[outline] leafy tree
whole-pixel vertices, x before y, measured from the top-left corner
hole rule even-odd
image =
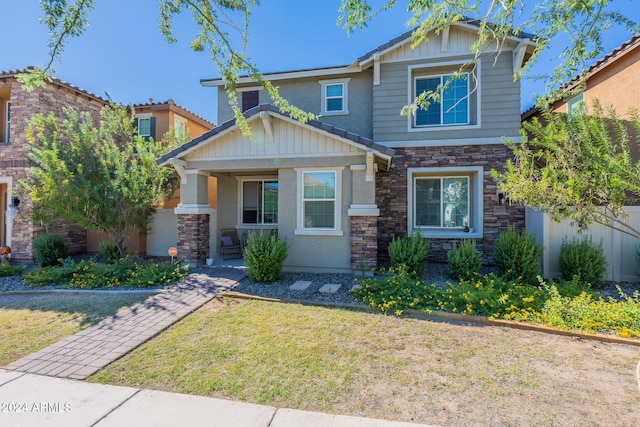
[[[535,118],[530,122],[523,123],[523,143],[507,142],[514,154],[514,161],[508,161],[505,173],[492,172],[502,191],[508,192],[512,201],[521,202],[549,213],[554,220],[569,219],[581,229],[585,229],[593,223],[602,224],[640,239],[640,232],[626,223],[625,205],[636,204],[640,195],[640,161],[634,160],[631,154],[633,144],[637,149],[640,124],[637,111],[631,111],[629,121],[620,120],[612,108],[604,109],[596,100],[591,109],[579,109],[568,114],[562,114],[545,111],[541,119]]]
[[[432,27],[438,33],[453,23],[478,16],[479,39],[473,46],[474,59],[460,70],[468,69],[488,47],[502,48],[508,36],[521,32],[537,34],[538,45],[529,64],[552,43],[563,37],[569,37],[555,44],[565,46],[558,57],[557,66],[549,77],[549,87],[554,87],[583,70],[602,50],[602,34],[614,25],[623,26],[632,34],[640,29],[633,21],[611,8],[609,0],[544,0],[526,3],[522,0],[408,0],[404,2],[385,0],[380,8],[373,9],[367,0],[340,0],[338,24],[350,32],[363,27],[375,16],[390,9],[404,4],[412,16],[407,25],[414,28],[413,37],[414,46],[423,41]],[[198,32],[190,47],[195,51],[207,51],[218,72],[228,83],[226,87],[230,102],[238,123],[245,134],[249,134],[249,128],[242,116],[235,90],[239,74],[245,74],[264,87],[277,107],[303,122],[314,116],[291,105],[279,95],[277,88],[264,78],[254,64],[245,55],[250,14],[258,0],[158,0],[160,31],[169,43],[175,42],[171,25],[173,17],[189,12]],[[88,15],[94,11],[94,0],[40,0],[44,15],[42,20],[50,32],[50,60],[48,64],[21,77],[21,81],[28,87],[44,84],[54,61],[60,59],[65,44],[69,37],[81,36],[88,24]],[[420,106],[424,108],[437,94],[425,93],[403,112],[408,113]],[[524,70],[520,70],[515,77],[519,78]]]
[[[133,108],[110,104],[101,110],[99,124],[95,123],[90,113],[67,109],[63,113],[63,120],[57,120],[51,112],[47,117],[39,114],[29,122],[27,136],[30,152],[30,159],[34,166],[27,169],[30,178],[20,183],[33,200],[33,219],[45,223],[57,220],[68,222],[93,231],[105,232],[117,246],[120,254],[124,256],[126,235],[130,225],[138,227],[144,231],[148,229],[156,204],[172,192],[177,184],[175,173],[171,169],[158,167],[155,160],[175,144],[169,139],[154,141],[136,135],[133,124],[134,114]]]

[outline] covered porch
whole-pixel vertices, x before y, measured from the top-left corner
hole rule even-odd
[[[369,140],[316,121],[301,123],[281,113],[274,106],[262,105],[244,113],[253,135],[245,137],[232,119],[159,159],[161,164],[175,168],[181,179],[180,202],[175,209],[179,257],[187,262],[204,263],[207,256],[219,257],[224,245],[221,234],[222,229],[235,229],[237,239],[244,245],[252,232],[275,233],[289,244],[289,253],[284,266],[287,271],[351,271],[355,269],[376,267],[377,251],[377,218],[379,211],[375,203],[375,173],[389,168],[393,150],[378,145]],[[216,188],[217,209],[212,209],[206,200],[212,181]]]

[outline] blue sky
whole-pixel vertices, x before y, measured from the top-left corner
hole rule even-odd
[[[206,53],[193,53],[188,45],[196,32],[188,16],[180,17],[175,24],[178,43],[169,46],[160,35],[157,24],[157,1],[96,0],[94,13],[90,18],[90,27],[82,37],[70,40],[63,54],[63,62],[54,64],[56,77],[101,96],[108,93],[115,102],[138,103],[170,99],[210,121],[216,123],[215,106],[217,101],[215,89],[200,87],[199,79],[219,76]],[[265,72],[348,64],[371,49],[406,31],[407,14],[399,7],[376,18],[368,27],[349,36],[336,25],[340,0],[311,1],[299,0],[262,0],[261,5],[255,8],[251,17],[248,56]],[[41,14],[38,0],[0,0],[3,22],[3,46],[0,56],[0,70],[18,69],[31,65],[44,65],[48,59],[47,28],[38,21]],[[525,80],[523,86],[523,110],[532,105],[532,93],[543,93],[544,83]],[[637,0],[612,0],[612,5],[633,19],[640,20]],[[605,53],[619,45],[631,36],[615,29],[605,36]],[[553,65],[548,56],[539,61],[536,72]]]

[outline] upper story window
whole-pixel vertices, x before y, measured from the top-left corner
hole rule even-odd
[[[6,115],[5,136],[5,142],[8,143],[10,142],[10,133],[11,113],[11,102],[7,102],[6,105]]]
[[[455,78],[450,74],[434,76],[416,76],[414,82],[414,100],[421,94],[425,92],[432,92],[438,95],[437,100],[429,100],[430,104],[427,109],[418,108],[415,114],[414,121],[414,127],[433,126],[460,125],[466,125],[470,123],[469,92],[469,77],[467,72]]]
[[[180,138],[184,138],[186,134],[186,124],[184,120],[179,118],[174,118],[174,122],[173,126],[174,130],[174,134],[175,136]]]
[[[149,113],[142,113],[140,114],[136,114],[134,121],[134,125],[137,130],[137,134],[145,138],[146,139],[151,138],[155,138],[155,125],[156,119]]]
[[[577,95],[576,95],[568,100],[567,103],[567,111],[568,113],[575,112],[580,112],[584,110],[584,95],[585,94],[581,93]]]
[[[331,80],[321,80],[320,82],[322,89],[322,96],[321,115],[348,114],[348,81],[351,79],[333,79]]]
[[[241,185],[242,193],[241,197],[242,203],[242,213],[241,224],[278,224],[278,180],[243,180]]]
[[[241,104],[242,112],[244,112],[259,105],[259,90],[248,90],[241,92]]]

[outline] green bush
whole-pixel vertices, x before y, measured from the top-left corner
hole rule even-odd
[[[36,263],[42,267],[52,266],[61,264],[63,259],[68,256],[68,247],[63,237],[57,234],[51,233],[45,233],[36,237],[33,241],[33,252]]]
[[[588,283],[595,289],[599,289],[603,284],[603,280],[607,266],[607,262],[603,252],[602,241],[598,244],[593,243],[591,236],[578,240],[574,238],[571,242],[564,239],[560,249],[560,267],[562,278],[568,281],[576,277],[581,281]]]
[[[385,312],[390,312],[400,315],[402,311],[408,308],[425,310],[433,305],[437,292],[435,286],[426,284],[418,280],[409,273],[408,268],[404,263],[386,270],[382,269],[375,277],[357,280],[357,285],[350,291],[354,299],[380,309]]]
[[[114,264],[121,258],[119,248],[115,243],[107,241],[101,241],[99,244],[99,251],[106,263]]]
[[[520,233],[516,232],[513,226],[509,225],[507,231],[501,233],[494,247],[494,261],[501,276],[508,281],[521,281],[528,284],[537,284],[537,277],[540,273],[540,262],[543,249],[534,236],[524,231]]]
[[[583,293],[592,294],[591,285],[587,282],[582,281],[576,275],[570,281],[562,280],[558,283],[550,283],[555,286],[558,292],[561,296],[566,297],[574,298]]]
[[[128,258],[123,258],[112,264],[99,263],[94,260],[83,260],[79,262],[70,261],[62,266],[52,266],[40,268],[25,274],[24,280],[29,286],[60,285],[66,288],[79,289],[111,288],[118,287],[141,288],[160,286],[184,279],[187,273],[187,267],[173,266],[169,263],[143,265],[134,262]]]
[[[279,277],[283,267],[283,264],[287,256],[288,248],[286,241],[280,240],[275,234],[265,236],[261,231],[257,233],[251,233],[248,239],[247,245],[244,251],[244,259],[247,270],[247,274],[250,279],[256,282],[273,282]]]
[[[409,236],[402,238],[393,238],[388,247],[388,251],[390,258],[391,268],[395,268],[402,264],[406,265],[409,273],[416,277],[420,277],[424,269],[424,264],[429,254],[430,248],[430,241],[423,238],[419,233],[415,233]]]
[[[4,277],[11,276],[21,275],[24,273],[25,269],[23,266],[5,265],[0,265],[0,277]]]
[[[476,249],[476,244],[475,240],[467,239],[463,239],[462,241],[454,244],[447,254],[450,277],[456,280],[463,279],[470,279],[474,274],[479,272],[481,265],[481,255]]]

